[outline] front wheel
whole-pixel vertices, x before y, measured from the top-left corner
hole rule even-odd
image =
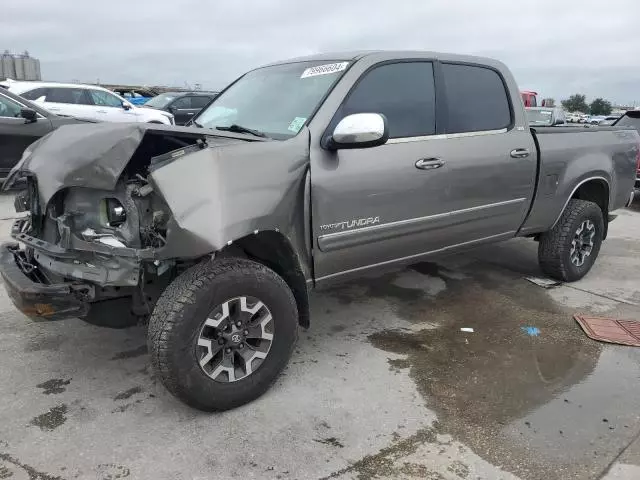
[[[604,237],[604,223],[602,211],[596,203],[571,198],[557,224],[549,231],[541,235],[538,250],[539,261],[542,271],[547,275],[557,280],[569,282],[579,280],[587,274],[593,265],[598,255]]]
[[[248,403],[265,392],[288,363],[297,337],[298,315],[295,300],[290,289],[281,277],[264,265],[246,259],[224,258],[219,260],[199,264],[179,276],[170,284],[157,303],[149,323],[148,343],[154,367],[161,381],[172,394],[193,407],[207,411],[230,409]]]

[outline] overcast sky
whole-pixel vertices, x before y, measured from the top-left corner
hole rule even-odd
[[[27,51],[41,60],[43,80],[119,83],[179,85],[199,83],[205,88],[219,89],[246,70],[270,61],[319,52],[359,49],[416,49],[487,55],[500,59],[511,67],[521,88],[537,90],[541,95],[561,99],[576,91],[621,102],[640,101],[640,0],[321,0],[211,0],[112,0],[101,2],[86,0],[0,0],[0,50]]]

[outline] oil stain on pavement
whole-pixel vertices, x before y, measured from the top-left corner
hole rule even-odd
[[[523,478],[597,478],[620,448],[634,436],[635,422],[631,416],[633,399],[640,398],[639,357],[630,355],[622,348],[602,345],[586,338],[572,320],[572,313],[554,302],[544,291],[509,271],[471,264],[464,268],[464,275],[450,275],[433,263],[415,265],[411,270],[445,283],[447,288],[436,292],[398,286],[395,274],[357,282],[355,287],[341,288],[338,299],[341,303],[367,301],[367,297],[382,298],[389,302],[400,318],[428,327],[418,331],[390,330],[373,333],[368,338],[375,347],[404,357],[389,360],[393,370],[407,369],[426,402],[438,415],[437,433],[451,435],[491,463]],[[616,430],[608,428],[601,418],[604,411],[616,418]],[[535,328],[538,336],[530,336],[522,327]],[[473,333],[461,332],[462,327],[473,327]]]
[[[14,457],[6,453],[0,453],[0,461],[2,461],[6,464],[21,470],[28,476],[29,480],[64,480],[62,477],[53,475],[39,471],[29,465],[23,463]],[[14,474],[14,469],[7,466],[0,466],[0,479],[4,479],[13,478]]]
[[[47,412],[36,417],[31,420],[30,424],[39,428],[44,431],[52,431],[65,423],[67,419],[66,415],[68,408],[66,404],[62,404],[51,408],[48,412]]]
[[[42,389],[44,395],[58,394],[62,393],[66,391],[66,386],[70,384],[71,379],[67,380],[59,379],[52,379],[35,386]]]

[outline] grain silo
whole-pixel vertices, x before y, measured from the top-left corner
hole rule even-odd
[[[6,51],[0,56],[0,79],[4,79],[8,78],[15,79],[16,75],[13,56],[8,50],[4,50]]]
[[[17,80],[26,80],[24,68],[24,61],[23,63],[24,56],[22,55],[16,55],[13,57],[14,61],[15,75],[14,79]]]
[[[33,81],[37,80],[41,80],[40,75],[40,71],[39,60],[35,58],[29,56],[28,52],[25,52],[21,57],[23,68],[24,76],[24,80]]]
[[[28,51],[17,55],[10,53],[7,49],[0,56],[0,81],[9,78],[15,80],[29,80],[27,81],[41,80],[40,64],[39,60],[30,56]]]

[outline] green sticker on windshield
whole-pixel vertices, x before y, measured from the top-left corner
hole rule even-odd
[[[306,121],[306,117],[295,117],[288,127],[288,130],[293,132],[298,133]]]

